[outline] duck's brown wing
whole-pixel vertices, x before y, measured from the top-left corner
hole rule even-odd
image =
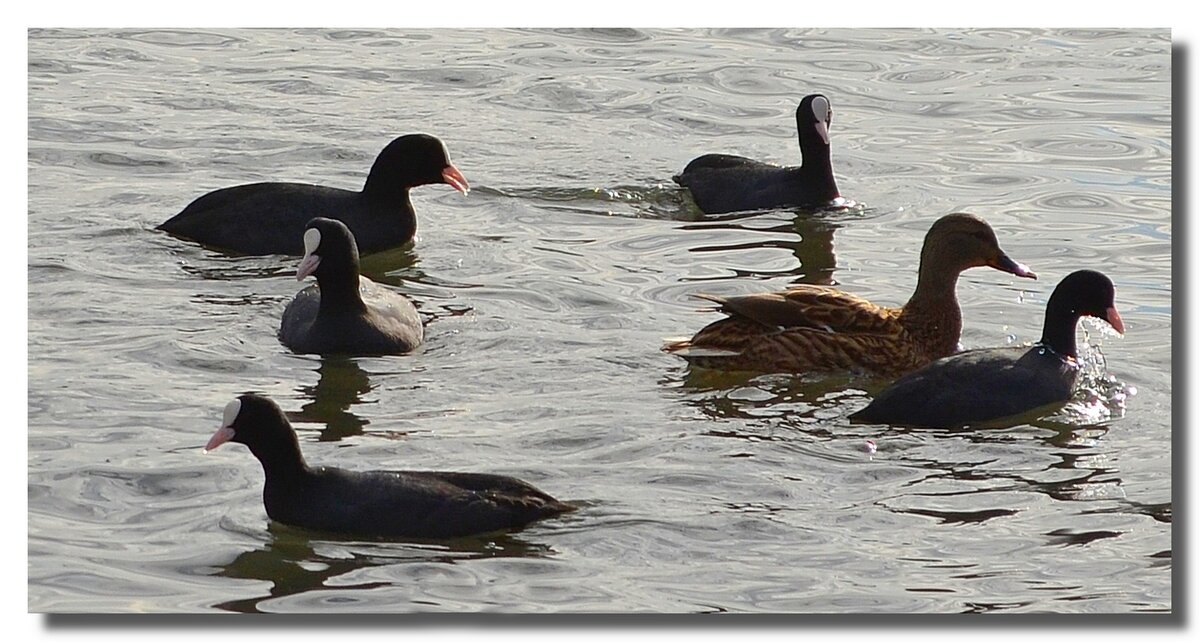
[[[739,317],[770,328],[807,328],[837,333],[891,333],[897,314],[895,310],[876,305],[861,297],[831,287],[810,285],[799,285],[783,291],[732,297],[720,297],[709,295],[697,295],[698,297],[718,304],[718,309],[733,317]]]
[[[860,297],[831,288],[819,286],[799,286],[785,291],[726,298],[706,295],[700,296],[717,304],[729,317],[710,324],[689,340],[670,343],[663,350],[684,357],[696,365],[721,369],[778,372],[798,372],[840,370],[890,371],[908,368],[916,356],[906,340],[906,332],[898,322],[899,310],[876,305]]]

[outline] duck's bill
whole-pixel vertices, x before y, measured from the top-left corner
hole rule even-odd
[[[1025,265],[1013,260],[1006,255],[1002,254],[997,258],[988,263],[989,267],[1024,278],[1037,279],[1037,275]]]
[[[319,255],[313,254],[309,254],[304,256],[297,269],[296,278],[300,281],[314,273],[320,264],[321,259]]]
[[[225,426],[217,430],[204,447],[204,453],[210,452],[225,443],[231,440],[236,433],[232,427]]]
[[[1118,333],[1123,335],[1125,332],[1125,328],[1123,321],[1115,307],[1110,307],[1106,310],[1105,319]]]
[[[447,165],[442,172],[443,181],[464,195],[468,194],[470,188],[466,179],[458,169],[452,165]]]

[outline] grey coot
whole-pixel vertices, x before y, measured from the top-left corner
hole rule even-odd
[[[359,274],[359,257],[354,237],[341,221],[319,217],[311,220],[303,232],[304,257],[297,270],[298,281],[313,274],[318,282],[300,291],[284,310],[278,335],[283,344],[297,353],[312,354],[379,355],[408,353],[423,341],[423,325],[415,307],[407,298],[378,284]]]
[[[437,539],[457,537],[522,527],[530,522],[574,510],[575,506],[559,501],[527,483],[508,476],[477,473],[422,471],[357,471],[326,467],[309,467],[302,456],[296,434],[280,408],[271,399],[247,393],[227,404],[222,424],[205,446],[206,453],[229,441],[246,445],[260,462],[266,475],[262,499],[268,516],[275,521],[295,527],[353,536]]]
[[[1082,270],[1070,274],[1058,284],[1048,301],[1041,341],[1031,347],[1012,347],[970,350],[941,359],[901,378],[877,395],[867,407],[851,416],[856,422],[949,428],[990,423],[1070,400],[1078,372],[1075,333],[1078,319],[1085,315],[1105,319],[1117,332],[1124,333],[1124,325],[1114,305],[1114,286],[1109,278],[1096,271]]]
[[[740,156],[721,154],[708,154],[692,160],[673,180],[689,190],[698,207],[706,213],[713,214],[739,211],[796,206],[821,206],[829,204],[840,196],[832,170],[829,128],[832,112],[829,99],[819,93],[804,97],[797,109],[796,116],[799,141],[802,155],[802,165],[785,167]]]
[[[316,216],[330,216],[345,222],[356,237],[362,252],[372,253],[400,246],[410,241],[415,234],[416,220],[409,194],[410,188],[444,182],[465,195],[470,188],[464,176],[450,161],[445,145],[436,137],[424,134],[400,136],[386,146],[376,159],[361,191],[356,191],[302,183],[268,182],[243,185],[221,189],[199,197],[178,214],[160,225],[157,229],[224,251],[247,255],[283,254],[298,255],[302,253],[301,238],[306,222]]]

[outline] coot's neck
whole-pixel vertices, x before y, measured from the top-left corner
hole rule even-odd
[[[1067,304],[1056,301],[1052,295],[1051,299],[1048,303],[1041,342],[1058,354],[1073,358],[1077,357],[1076,334],[1076,328],[1080,313]]]
[[[810,140],[801,139],[802,164],[799,170],[808,189],[820,190],[822,199],[832,201],[840,196],[833,173],[831,157],[831,146],[822,141],[815,131],[809,135]]]
[[[342,264],[338,265],[329,265],[327,269],[318,270],[317,278],[321,295],[318,315],[334,314],[350,312],[355,313],[365,311],[367,307],[361,297],[359,272],[356,264]]]
[[[406,184],[410,181],[399,180],[396,175],[397,171],[394,166],[387,169],[381,168],[378,162],[370,170],[362,191],[363,196],[370,201],[391,208],[399,208],[405,212],[413,212],[409,194],[412,185]]]
[[[250,450],[262,465],[268,484],[286,484],[300,479],[308,473],[308,467],[304,460],[294,433],[289,430],[291,438],[272,444],[257,444],[249,445]]]

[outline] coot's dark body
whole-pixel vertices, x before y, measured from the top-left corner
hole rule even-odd
[[[366,536],[424,538],[450,538],[522,527],[533,521],[565,512],[572,509],[532,486],[515,478],[493,474],[427,471],[355,471],[317,466],[307,470],[268,475],[263,492],[264,505],[269,517],[282,523],[314,530]]]
[[[287,525],[331,533],[365,537],[452,538],[521,527],[533,521],[574,510],[574,506],[559,501],[519,479],[493,474],[431,471],[356,471],[325,467],[309,467],[302,456],[294,430],[276,403],[264,397],[247,393],[226,405],[222,425],[204,448],[210,451],[229,441],[245,444],[261,463],[265,476],[263,503],[269,518]]]
[[[828,130],[832,112],[827,98],[819,93],[804,98],[796,110],[797,129],[802,155],[802,166],[781,166],[740,156],[721,154],[707,154],[692,160],[674,180],[689,190],[698,207],[706,213],[712,214],[772,208],[827,205],[840,196],[831,165],[831,149]]]
[[[319,217],[310,221],[304,232],[305,255],[296,274],[300,280],[312,273],[319,282],[300,291],[284,310],[278,335],[281,342],[297,353],[308,354],[386,355],[408,353],[423,342],[423,325],[415,306],[404,296],[388,289],[359,274],[359,261],[354,237],[341,221]]]
[[[361,191],[290,182],[266,182],[223,188],[199,197],[178,214],[160,225],[157,229],[224,251],[247,255],[283,254],[298,255],[303,253],[302,236],[306,223],[314,217],[322,216],[342,220],[357,238],[361,253],[371,253],[401,246],[413,239],[417,222],[409,195],[411,187],[443,182],[466,194],[468,187],[465,177],[451,164],[443,142],[432,136],[418,134],[398,137],[379,154]]]
[[[985,423],[1019,415],[1053,404],[1061,404],[1070,399],[1078,372],[1078,364],[1072,359],[1067,361],[1044,345],[970,350],[940,360],[895,382],[874,398],[871,404],[851,417],[854,421],[935,427],[955,427]],[[1015,394],[1004,394],[1007,390],[1020,391]]]
[[[1058,284],[1048,301],[1042,340],[1031,347],[1013,347],[971,350],[940,359],[899,379],[876,396],[868,406],[851,416],[852,421],[947,428],[996,423],[1054,404],[1063,404],[1071,398],[1079,370],[1076,351],[1075,332],[1078,319],[1085,315],[1103,319],[1119,332],[1124,333],[1123,322],[1115,307],[1113,284],[1104,274],[1089,270],[1080,270],[1069,275]]]

